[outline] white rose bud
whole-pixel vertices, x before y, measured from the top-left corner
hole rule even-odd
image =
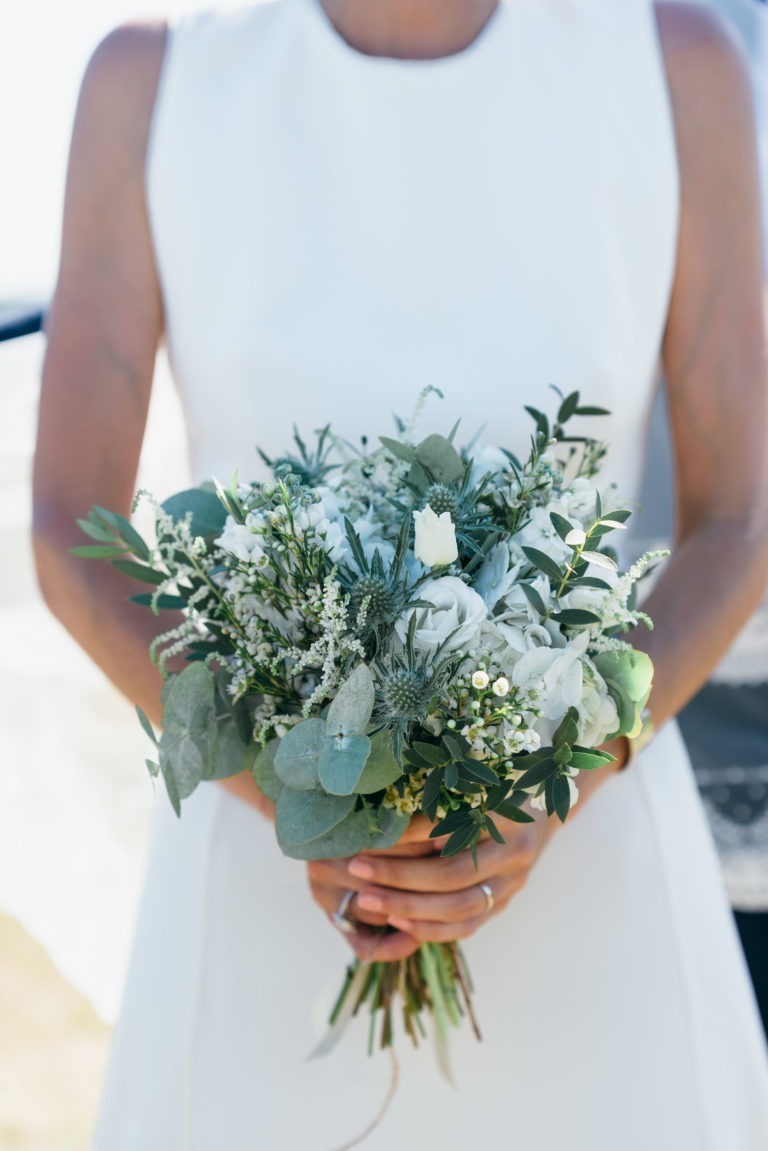
[[[414,511],[415,531],[414,553],[417,559],[429,567],[434,567],[450,564],[458,558],[458,550],[455,531],[450,512],[446,511],[438,516],[428,504],[423,511]]]
[[[477,670],[472,676],[472,685],[479,690],[484,690],[489,685],[489,675],[483,670]]]
[[[492,690],[498,697],[503,698],[509,693],[510,688],[509,681],[504,677],[500,677],[492,684]]]

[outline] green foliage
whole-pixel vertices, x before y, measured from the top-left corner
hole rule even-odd
[[[227,510],[213,488],[207,485],[196,488],[188,489],[173,495],[163,502],[162,509],[176,522],[183,521],[187,516],[191,517],[190,530],[193,537],[203,537],[209,545],[222,533],[226,520]]]
[[[614,735],[637,736],[642,726],[642,713],[650,694],[653,676],[653,668],[650,658],[643,652],[627,647],[600,653],[593,658],[594,665],[604,680],[616,704],[619,717],[619,726]]]
[[[275,757],[280,741],[273,738],[265,747],[260,750],[256,756],[252,766],[254,780],[266,798],[276,803],[284,786],[275,769]]]

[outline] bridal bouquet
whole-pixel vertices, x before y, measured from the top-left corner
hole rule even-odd
[[[630,518],[610,490],[600,495],[594,481],[605,448],[598,442],[565,433],[572,416],[603,414],[572,395],[561,398],[555,421],[529,407],[535,426],[527,459],[495,446],[459,451],[455,432],[416,440],[405,426],[371,453],[357,453],[324,427],[310,447],[295,433],[296,453],[266,460],[274,478],[268,483],[202,486],[153,505],[156,539],[150,546],[124,517],[96,507],[80,525],[93,544],[75,550],[85,557],[103,557],[150,589],[132,598],[155,612],[178,610],[184,613],[152,644],[151,655],[166,675],[162,735],[139,715],[157,750],[148,770],[162,776],[175,811],[200,783],[248,770],[276,808],[277,841],[285,855],[302,860],[346,857],[396,844],[414,812],[428,815],[445,856],[476,848],[481,835],[504,842],[499,820],[526,822],[535,806],[564,821],[578,796],[578,775],[612,761],[598,746],[613,736],[636,732],[651,683],[651,661],[622,638],[642,617],[632,605],[635,586],[649,557],[622,573],[605,540]],[[422,1012],[432,1015],[439,1038],[471,1008],[470,981],[459,945],[429,943],[400,964],[356,963],[350,967],[331,1021],[337,1028],[366,1002],[384,1047],[393,1041],[393,1006],[400,1000],[405,1028],[414,1041],[423,1030]],[[183,652],[188,662],[180,673],[168,673],[168,661]]]

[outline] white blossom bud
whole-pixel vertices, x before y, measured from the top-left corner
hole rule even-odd
[[[483,670],[476,670],[472,676],[472,684],[476,689],[481,690],[486,689],[490,681],[487,673]]]
[[[510,688],[509,681],[503,676],[495,680],[492,686],[492,689],[495,695],[501,698],[505,697],[509,692]]]
[[[438,516],[428,504],[423,511],[414,511],[415,531],[414,556],[428,567],[442,566],[454,562],[458,557],[458,550],[454,525],[449,511],[445,511]]]

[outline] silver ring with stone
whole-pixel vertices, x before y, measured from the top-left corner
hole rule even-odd
[[[349,908],[355,892],[350,890],[345,893],[337,910],[331,914],[331,919],[333,923],[342,933],[347,934],[353,933],[356,929],[355,922],[349,914]]]
[[[478,886],[485,896],[486,904],[485,912],[486,914],[490,913],[494,906],[495,901],[493,892],[490,886],[485,883],[480,883]]]

